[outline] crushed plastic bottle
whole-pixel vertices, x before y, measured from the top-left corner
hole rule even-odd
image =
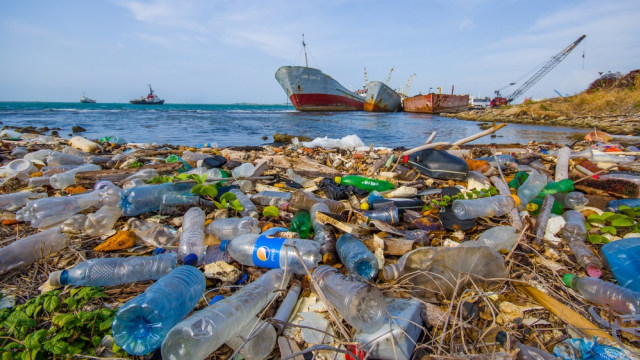
[[[614,212],[620,212],[620,208],[623,206],[627,206],[632,209],[639,207],[640,207],[640,198],[630,198],[628,199],[622,199],[612,200],[607,203],[605,207],[605,211]]]
[[[128,219],[128,224],[130,228],[136,235],[138,237],[145,242],[156,247],[163,247],[173,245],[179,238],[181,233],[170,227],[151,220],[142,220],[135,218]]]
[[[573,180],[565,179],[560,181],[547,183],[547,184],[537,196],[543,198],[548,194],[552,195],[557,193],[564,192],[570,192],[575,190]]]
[[[496,226],[481,233],[475,241],[466,241],[460,244],[461,247],[471,247],[486,246],[498,251],[510,251],[517,242],[518,241],[519,235],[514,227],[510,226]]]
[[[602,246],[601,251],[605,260],[606,265],[614,275],[619,285],[640,293],[640,279],[638,275],[640,272],[640,238],[636,237],[630,237],[611,242]]]
[[[640,314],[640,293],[624,287],[593,277],[587,277],[581,278],[571,274],[567,274],[562,278],[565,285],[577,291],[581,294],[589,301],[601,305],[607,306],[613,311],[620,314]]]
[[[29,191],[22,191],[24,192],[19,192],[0,195],[0,209],[10,211],[14,211],[23,207],[31,200],[47,197],[47,193],[37,193]]]
[[[67,246],[68,237],[56,227],[37,233],[33,234],[17,240],[9,245],[0,248],[0,275],[13,269],[27,266],[54,252],[61,250]]]
[[[314,236],[313,240],[321,245],[321,252],[323,255],[328,252],[335,250],[335,242],[336,240],[330,229],[326,226],[315,220],[316,213],[319,212],[329,213],[330,211],[329,207],[324,203],[319,202],[315,204],[311,207],[310,214],[314,231]]]
[[[30,222],[30,225],[35,228],[44,229],[61,222],[69,218],[79,212],[92,207],[96,207],[101,205],[101,191],[93,191],[91,192],[70,196],[58,197],[49,197],[31,201],[16,213],[16,219],[20,221]]]
[[[51,176],[50,181],[51,186],[56,189],[64,189],[69,186],[75,184],[75,178],[76,174],[80,172],[97,171],[101,169],[101,167],[97,165],[91,164],[85,164],[71,170],[62,173],[56,174]]]
[[[464,200],[455,200],[452,205],[452,209],[455,216],[462,220],[469,219],[473,219],[479,217],[490,217],[506,215],[514,208],[520,205],[520,201],[518,197],[514,195],[497,195],[492,197]]]
[[[288,284],[289,278],[282,269],[274,269],[265,273],[256,280],[246,285],[229,297],[193,314],[173,327],[162,344],[162,358],[169,360],[193,360],[204,359],[223,344],[231,339],[259,313],[277,294],[276,290],[283,288]]]
[[[204,294],[205,288],[205,278],[201,271],[192,266],[179,266],[150,286],[141,294],[125,303],[117,312],[112,324],[112,332],[115,343],[131,355],[144,355],[160,347],[170,329],[184,318],[193,308]]]
[[[240,235],[247,234],[256,234],[260,233],[260,229],[258,220],[252,217],[235,218],[216,219],[209,223],[205,228],[205,233],[211,234],[222,240],[230,240]]]
[[[517,195],[521,202],[521,206],[525,206],[538,195],[547,184],[547,177],[545,174],[541,174],[534,170],[527,178],[522,185],[518,187],[517,191]]]
[[[243,216],[248,216],[258,218],[259,214],[255,205],[241,190],[237,189],[230,189],[229,192],[234,194],[239,202],[244,208],[239,213]]]
[[[311,228],[311,221],[309,212],[306,210],[301,210],[296,213],[291,221],[290,230],[299,234],[301,239],[306,239],[309,235]]]
[[[583,241],[586,239],[587,233],[585,222],[585,218],[579,211],[573,210],[568,210],[561,216],[565,219],[566,223],[564,227],[561,232],[564,239],[569,242],[574,241]]]
[[[345,321],[359,331],[368,333],[373,332],[380,328],[384,323],[386,319],[386,302],[381,292],[378,288],[352,276],[347,276],[341,273],[336,269],[327,265],[322,265],[313,270],[311,275],[313,291],[324,296],[317,295],[320,298],[324,298],[328,303],[332,307],[343,317]]]
[[[116,222],[121,215],[121,211],[120,207],[107,205],[102,207],[97,212],[86,215],[85,230],[86,235],[97,236],[105,235],[111,232]]]
[[[122,190],[121,201],[122,214],[126,216],[134,216],[145,213],[159,210],[162,203],[162,197],[164,194],[173,193],[188,195],[194,183],[188,182],[181,183],[166,183],[158,185],[151,185],[143,186]]]
[[[136,256],[113,258],[99,258],[83,261],[79,263],[71,269],[52,272],[49,277],[49,284],[53,286],[63,286],[67,285],[84,286],[110,286],[148,280],[156,280],[164,276],[177,267],[177,257],[175,253],[164,253],[153,256]]]
[[[553,354],[562,360],[631,360],[631,358],[627,357],[623,351],[612,346],[604,345],[598,343],[595,338],[592,340],[584,338],[566,339],[556,345],[553,350]]]
[[[199,207],[191,207],[184,215],[181,235],[178,250],[178,260],[189,265],[194,265],[200,262],[206,247],[204,243],[204,232],[205,214]]]
[[[559,193],[553,194],[554,198],[566,209],[577,209],[586,206],[589,200],[585,196],[582,192],[574,191],[567,193]]]
[[[54,151],[49,154],[46,158],[46,164],[50,167],[54,166],[73,165],[79,165],[86,164],[87,160],[83,157],[75,155],[68,154],[64,154],[60,152],[56,152]]]
[[[235,260],[241,264],[249,266],[256,266],[268,268],[286,268],[290,271],[297,274],[306,274],[305,266],[309,271],[321,261],[320,250],[320,245],[312,240],[296,239],[290,239],[278,237],[272,237],[256,234],[243,234],[231,240],[223,240],[220,245],[220,249],[229,253]],[[301,260],[296,253],[294,247],[298,250]]]
[[[374,254],[368,250],[364,243],[354,236],[347,233],[340,236],[336,242],[336,249],[340,259],[347,269],[352,274],[356,274],[364,279],[368,281],[376,277],[378,273],[378,261]]]
[[[603,264],[599,257],[590,249],[584,241],[577,240],[575,241],[569,241],[568,244],[569,248],[576,258],[576,260],[586,271],[589,276],[598,278],[602,276],[602,272]]]
[[[391,224],[397,224],[400,220],[398,212],[398,208],[393,204],[392,205],[380,208],[374,210],[370,210],[362,211],[362,214],[370,219],[379,220]]]

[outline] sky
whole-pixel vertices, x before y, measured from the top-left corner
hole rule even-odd
[[[468,94],[472,96],[493,96],[494,90],[503,88],[502,95],[508,95],[556,54],[585,33],[587,38],[554,69],[515,102],[520,102],[526,97],[537,99],[557,96],[554,90],[571,95],[582,91],[603,72],[628,72],[640,67],[640,0],[579,1],[567,0],[416,0],[412,1],[354,0],[295,1],[289,0],[245,1],[219,0],[28,0],[24,1],[0,0],[0,101],[46,101],[77,102],[83,93],[104,103],[121,103],[147,94],[150,83],[158,96],[170,103],[212,104],[239,103],[275,104],[287,102],[286,95],[273,76],[282,65],[305,65],[301,42],[304,33],[310,66],[321,70],[352,90],[363,88],[365,67],[368,80],[386,81],[392,68],[389,86],[406,91],[409,77],[415,73],[408,95],[416,95],[440,87],[444,93]]]

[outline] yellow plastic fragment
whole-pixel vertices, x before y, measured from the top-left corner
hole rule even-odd
[[[133,247],[135,243],[136,237],[134,231],[124,230],[120,231],[108,239],[104,242],[93,249],[96,251],[113,251],[125,249]]]

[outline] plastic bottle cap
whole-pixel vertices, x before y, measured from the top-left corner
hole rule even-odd
[[[369,210],[369,204],[365,202],[361,204],[360,203],[360,208],[363,210]]]
[[[563,277],[563,281],[566,286],[570,288],[572,288],[572,285],[571,285],[573,278],[577,277],[576,276],[571,274],[565,274]]]
[[[335,177],[334,180],[337,184],[340,184],[341,183],[341,179],[343,178],[339,177]]]
[[[158,247],[153,250],[152,255],[156,255],[164,253],[166,250],[166,249],[159,247]]]
[[[28,160],[22,159],[16,159],[7,164],[6,167],[10,172],[15,173],[26,172],[30,172],[34,167],[32,162]]]
[[[51,273],[50,274],[48,280],[49,285],[56,287],[62,286],[62,284],[60,280],[61,276],[61,275],[63,271],[55,271]]]
[[[248,279],[248,278],[247,274],[242,274],[242,275],[238,281],[237,280],[236,284],[241,285],[246,283]]]
[[[527,211],[528,211],[532,212],[537,210],[538,209],[538,205],[534,203],[528,203],[526,207]]]
[[[217,295],[211,299],[209,303],[209,305],[212,305],[219,301],[223,300],[226,298],[222,295]]]
[[[184,257],[183,262],[186,265],[196,266],[198,260],[198,256],[195,254],[191,253]]]
[[[516,195],[510,195],[514,200],[515,201],[515,205],[516,207],[520,206],[521,202],[518,196]]]
[[[228,245],[229,240],[222,240],[220,244],[220,250],[222,251],[226,251],[227,243]]]

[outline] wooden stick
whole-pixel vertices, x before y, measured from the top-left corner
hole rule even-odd
[[[506,123],[502,123],[489,129],[466,138],[464,138],[453,143],[451,144],[454,145],[461,145],[479,138],[490,134],[506,126],[507,125]]]
[[[434,143],[431,143],[423,145],[407,150],[400,155],[399,159],[403,156],[412,154],[419,151],[440,146],[449,145],[449,143],[447,142],[438,142]]]

